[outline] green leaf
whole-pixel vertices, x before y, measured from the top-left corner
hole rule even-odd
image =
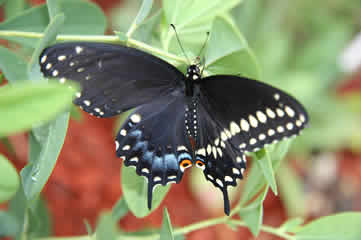
[[[54,19],[57,15],[62,13],[61,2],[62,1],[56,0],[47,0],[48,13],[49,13],[50,20],[54,20]]]
[[[92,227],[88,220],[86,219],[84,219],[84,223],[87,231],[88,236],[91,236],[93,233]]]
[[[2,211],[0,211],[0,238],[6,236],[14,236],[20,231],[20,227],[19,223],[16,218],[16,217],[12,215],[8,212]]]
[[[154,35],[152,35],[157,26],[159,26],[160,23],[163,15],[162,14],[163,12],[161,8],[158,12],[157,12],[152,16],[138,26],[133,34],[133,38],[146,43],[151,44],[152,36]]]
[[[97,225],[96,232],[96,239],[99,240],[115,240],[117,236],[116,229],[116,224],[113,218],[111,213],[106,213],[101,216],[100,220]]]
[[[75,91],[63,85],[56,83],[46,83],[44,84],[19,84],[12,86],[8,85],[0,88],[0,117],[0,136],[4,136],[27,130],[33,126],[33,125],[48,121],[56,116],[59,112],[63,111],[71,104]]]
[[[39,65],[38,60],[39,62],[39,57],[43,49],[48,45],[56,40],[57,33],[59,32],[61,27],[63,26],[65,19],[65,18],[64,14],[60,14],[56,16],[50,21],[50,22],[44,33],[44,37],[40,40],[38,45],[32,55],[31,60],[28,66],[29,78],[31,80],[35,81],[41,79],[43,75],[40,71]]]
[[[247,226],[248,226],[254,237],[257,237],[260,231],[261,225],[262,227],[263,213],[263,202],[268,192],[268,186],[254,201],[245,207],[240,209],[240,216],[245,222]]]
[[[166,195],[171,185],[164,186],[160,186],[156,187],[153,193],[152,209],[150,211],[147,206],[147,198],[148,184],[146,180],[142,177],[137,175],[135,169],[131,167],[126,167],[123,163],[122,170],[122,187],[124,198],[130,210],[136,217],[140,218],[144,217],[148,215],[158,207],[163,199]]]
[[[166,208],[164,208],[163,221],[162,226],[160,232],[160,240],[174,240],[173,231],[173,230],[169,216],[168,212]]]
[[[216,17],[213,23],[210,38],[206,50],[206,67],[207,71],[213,74],[227,74],[240,75],[256,79],[260,79],[260,72],[254,56],[248,46],[246,41],[239,31],[231,23],[220,17]]]
[[[206,37],[205,33],[210,29],[212,21],[216,16],[224,14],[241,2],[241,0],[229,0],[225,1],[221,0],[212,0],[211,2],[207,0],[199,0],[195,1],[191,0],[163,0],[163,7],[165,18],[165,25],[161,34],[162,42],[166,50],[172,49],[172,51],[180,53],[178,44],[175,37],[175,32],[170,28],[170,24],[174,24],[176,28],[183,45],[188,45],[197,41],[197,47],[194,47],[199,50],[201,45],[204,40],[199,38],[194,38],[202,33]]]
[[[30,151],[30,163],[25,167],[21,171],[22,182],[24,187],[25,195],[29,204],[32,204],[33,202],[38,196],[52,172],[57,160],[59,154],[64,142],[69,118],[69,113],[67,112],[61,114],[54,120],[47,125],[40,127],[48,133],[43,135],[45,136],[38,141],[33,134],[29,135],[30,150],[35,149],[34,152]]]
[[[280,188],[281,193],[281,197],[286,208],[289,217],[293,217],[300,216],[304,216],[306,212],[306,201],[304,191],[304,186],[301,178],[297,175],[293,169],[289,167],[285,164],[285,165],[280,167],[277,176]]]
[[[18,56],[6,48],[2,47],[0,47],[0,68],[4,75],[11,84],[27,79],[27,65],[26,61],[22,58]]]
[[[13,165],[4,156],[0,154],[0,203],[2,203],[8,200],[13,197],[16,193],[19,186],[19,177],[17,172]]]
[[[127,213],[128,213],[129,209],[126,202],[124,198],[120,198],[115,205],[112,210],[112,215],[114,219],[116,222],[123,218]]]
[[[4,78],[4,74],[0,73],[0,84],[2,84],[4,80],[5,76]],[[1,70],[1,66],[0,68]]]
[[[88,1],[72,0],[62,0],[62,9],[65,15],[66,19],[64,26],[59,34],[74,34],[78,35],[91,34],[104,34],[106,27],[106,19],[100,8],[95,4]],[[25,45],[32,48],[37,45],[38,39],[22,37],[8,37],[1,34],[1,30],[21,31],[41,33],[45,30],[49,22],[48,10],[45,4],[40,6],[34,7],[25,11],[20,15],[14,18],[9,19],[0,24],[0,37],[12,41]]]
[[[294,218],[287,220],[285,223],[280,226],[280,229],[282,229],[284,233],[285,232],[294,232],[304,223],[304,219],[300,218]]]
[[[357,240],[361,239],[361,214],[353,212],[348,212],[320,218],[305,225],[295,232],[295,240],[351,240]]]
[[[241,199],[241,204],[245,203],[252,199],[267,183],[266,179],[263,173],[258,164],[253,164],[253,165],[248,174],[246,182],[243,191]],[[274,144],[268,147],[269,152],[272,163],[272,168],[276,173],[280,165],[281,161],[285,156],[288,150],[292,140],[285,140],[277,144]]]
[[[6,0],[5,8],[5,17],[6,19],[10,18],[19,14],[25,9],[26,1],[27,0]]]
[[[275,195],[277,195],[278,194],[276,181],[273,168],[272,163],[269,152],[268,152],[267,148],[265,148],[255,153],[251,153],[251,155],[254,161],[258,164],[262,171],[264,176],[271,188]]]
[[[8,0],[0,0],[0,6],[6,1]]]
[[[34,203],[33,207],[29,213],[29,220],[30,226],[28,230],[28,235],[32,237],[32,238],[39,237],[46,237],[52,234],[52,223],[51,219],[49,215],[49,211],[45,200],[42,199],[44,198],[40,198]]]
[[[152,8],[153,2],[153,0],[143,0],[141,7],[136,17],[130,27],[127,34],[127,37],[131,37],[131,36],[135,30],[144,20],[149,14]]]

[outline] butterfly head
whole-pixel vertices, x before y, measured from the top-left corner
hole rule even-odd
[[[201,74],[199,66],[195,64],[190,65],[187,69],[187,73],[186,76],[188,79],[196,81],[200,79],[201,78]]]

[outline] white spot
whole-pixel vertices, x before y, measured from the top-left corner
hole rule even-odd
[[[236,159],[237,163],[241,163],[242,161],[241,157],[237,156],[239,157],[236,157]]]
[[[90,106],[91,104],[92,103],[88,100],[84,100],[83,102],[86,106]]]
[[[223,184],[221,180],[220,179],[216,179],[216,181],[219,186],[223,187]]]
[[[139,161],[138,157],[134,157],[128,160],[131,162],[138,162]]]
[[[156,175],[153,179],[154,182],[161,181],[162,180],[161,177],[157,176]]]
[[[242,130],[247,132],[248,131],[250,126],[249,126],[248,122],[244,119],[241,119],[240,124],[240,126]]]
[[[266,135],[264,134],[260,134],[259,136],[259,140],[261,140],[261,141],[266,139]]]
[[[216,138],[214,142],[214,143],[217,147],[219,144],[219,138]]]
[[[221,133],[221,138],[224,142],[225,141],[227,140],[227,136],[225,132],[223,130]]]
[[[214,180],[213,176],[209,174],[208,173],[207,177],[212,180]]]
[[[276,110],[277,114],[279,117],[283,117],[284,115],[284,111],[278,108]]]
[[[257,110],[256,115],[258,119],[261,123],[265,123],[267,121],[267,117],[266,116],[263,112],[259,111],[258,112]]]
[[[102,60],[99,60],[97,64],[99,69],[101,69],[103,65],[102,64]]]
[[[292,130],[293,128],[293,123],[289,122],[290,123],[287,123],[286,127],[288,130]]]
[[[41,63],[45,63],[47,59],[47,55],[44,55],[41,59]]]
[[[244,147],[245,149],[246,145],[247,144],[243,143],[239,145],[239,148],[243,149]]]
[[[92,77],[89,75],[88,75],[84,78],[87,80],[88,80]]]
[[[249,121],[251,126],[255,128],[258,126],[258,122],[256,118],[252,115],[249,115]]]
[[[255,138],[251,138],[249,142],[250,142],[251,145],[253,145],[257,143],[257,140]]]
[[[269,108],[266,109],[266,114],[271,118],[275,118],[276,116],[274,112]]]
[[[302,124],[303,123],[299,120],[296,120],[296,126],[300,127]]]
[[[233,182],[233,178],[229,176],[225,176],[225,178],[224,178],[226,182]]]
[[[227,129],[224,129],[224,131],[229,139],[233,136],[232,135],[231,132]]]
[[[305,120],[306,120],[304,115],[302,113],[300,116],[301,123],[302,121],[304,124]]]
[[[183,146],[178,146],[177,149],[177,151],[184,151],[188,152],[188,150],[185,146],[181,145]]]
[[[52,66],[51,62],[50,64],[49,62],[46,66],[46,69],[49,70]]]
[[[127,131],[124,129],[123,128],[120,132],[120,133],[122,136],[126,136],[127,135]]]
[[[240,173],[240,171],[236,168],[232,168],[232,172],[236,175],[239,175]]]
[[[218,158],[217,157],[217,152],[216,147],[213,146],[212,149],[212,151],[214,159]]]
[[[284,132],[284,127],[280,126],[278,126],[277,129],[278,132],[280,133]]]
[[[132,122],[137,123],[139,123],[141,120],[141,116],[138,114],[133,114],[130,118]]]
[[[124,159],[122,160],[126,160],[126,156],[120,156],[119,158]]]
[[[276,133],[275,132],[273,129],[269,129],[268,131],[268,135],[271,136],[272,136]]]
[[[62,85],[63,84],[66,82],[66,78],[62,77],[64,78],[60,78],[59,81]]]
[[[94,111],[99,113],[101,110],[102,109],[96,108],[94,108]]]
[[[223,155],[221,148],[217,148],[217,151],[220,157],[224,156]]]
[[[193,75],[192,79],[193,77],[193,80],[197,80],[199,78],[198,75],[194,74],[196,75]]]
[[[82,68],[78,68],[77,71],[78,73],[79,71],[79,73],[84,71],[86,69]]]
[[[124,151],[126,151],[130,149],[130,145],[126,145],[121,149]]]
[[[230,124],[230,130],[232,135],[234,136],[238,133],[239,133],[241,129],[240,128],[236,123],[232,121]]]
[[[102,116],[104,115],[104,112],[102,112],[98,113]]]
[[[66,57],[65,55],[62,55],[58,56],[58,58],[59,61],[63,61],[67,58]]]
[[[277,102],[280,98],[280,96],[277,92],[275,95],[274,93],[274,97]]]
[[[117,141],[115,141],[116,147],[116,152],[118,150],[119,146],[119,142]]]
[[[198,150],[197,149],[196,154],[197,154],[201,155],[206,156],[206,152],[205,148],[202,148]]]
[[[81,97],[81,93],[79,92],[78,92],[75,94],[77,98],[80,98]]]
[[[295,112],[294,111],[291,107],[287,106],[285,108],[286,113],[291,117],[294,117],[295,116]]]
[[[241,170],[242,176],[245,170],[244,168],[241,168]]]
[[[197,124],[197,122],[198,121],[194,120],[194,124]]]
[[[221,142],[221,147],[224,148],[226,147],[224,142],[222,140]]]
[[[143,168],[141,171],[141,172],[149,174],[150,173],[148,169],[147,168]]]
[[[69,65],[70,67],[71,65],[71,67],[75,65],[75,63],[74,62],[70,62]]]
[[[75,49],[76,53],[79,54],[83,51],[83,48],[79,46],[76,46]]]
[[[212,151],[212,148],[210,144],[208,144],[207,149],[207,154],[210,155]]]
[[[167,178],[171,180],[173,179],[176,179],[178,177],[176,175],[172,175]]]

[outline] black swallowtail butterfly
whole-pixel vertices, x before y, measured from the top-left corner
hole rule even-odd
[[[281,90],[255,80],[229,75],[218,75],[201,78],[199,65],[190,65],[185,75],[172,65],[154,56],[133,48],[112,44],[81,42],[71,42],[53,45],[42,52],[39,58],[41,69],[45,77],[57,77],[62,84],[70,79],[80,83],[82,91],[76,94],[75,104],[86,112],[97,117],[111,117],[133,108],[136,108],[121,127],[115,141],[117,157],[123,158],[125,166],[134,166],[138,175],[145,176],[148,181],[148,207],[151,208],[153,188],[158,184],[179,183],[185,170],[194,165],[202,169],[207,180],[211,182],[223,192],[225,213],[229,214],[230,209],[227,189],[228,185],[235,186],[237,179],[242,179],[246,164],[245,152],[257,151],[266,145],[298,134],[306,126],[308,119],[306,111],[299,102]]]

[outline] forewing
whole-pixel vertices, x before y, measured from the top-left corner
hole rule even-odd
[[[184,75],[174,67],[166,62],[158,58],[146,53],[133,48],[113,44],[82,42],[59,43],[47,48],[41,53],[39,60],[41,69],[45,77],[57,77],[61,83],[65,83],[69,79],[80,83],[82,90],[74,101],[75,104],[79,106],[85,111],[98,117],[110,117],[150,101],[161,96],[167,95],[180,85],[183,84]]]
[[[147,178],[148,182],[148,207],[151,208],[152,194],[154,187],[159,184],[165,185],[169,183],[180,181],[186,168],[191,166],[192,158],[191,147],[186,137],[184,121],[185,119],[185,100],[183,94],[179,93],[173,93],[170,95],[159,98],[151,103],[145,104],[137,108],[122,125],[116,138],[116,152],[118,157],[123,158],[125,166],[132,166],[136,168],[136,173]],[[183,164],[189,163],[188,166]]]
[[[225,75],[217,75],[202,79],[201,86],[201,94],[205,103],[204,105],[221,126],[222,130],[217,137],[221,140],[226,141],[237,147],[242,151],[256,151],[268,144],[297,135],[308,124],[308,116],[303,106],[295,99],[281,90],[255,80],[233,76]]]

